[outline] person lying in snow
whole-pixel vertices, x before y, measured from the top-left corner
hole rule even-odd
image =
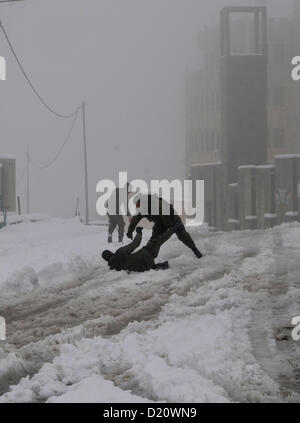
[[[161,234],[155,238],[151,237],[146,246],[134,253],[134,251],[140,246],[142,239],[142,227],[136,227],[136,235],[133,241],[126,246],[120,248],[114,253],[106,249],[102,254],[102,257],[108,264],[111,270],[119,271],[124,270],[138,272],[144,272],[152,269],[159,270],[163,270],[168,268],[168,262],[159,263],[155,264],[156,253],[165,242],[175,233],[182,230],[183,223],[178,223],[172,227],[169,228]]]
[[[159,212],[157,215],[153,214],[143,215],[145,214],[139,213],[132,217],[126,234],[128,238],[132,239],[132,235],[135,228],[141,219],[145,218],[151,222],[155,222],[152,231],[152,236],[149,242],[154,240],[165,231],[169,228],[177,224],[180,229],[175,232],[179,240],[192,250],[198,259],[202,258],[202,253],[199,251],[190,235],[186,230],[184,225],[180,217],[176,213],[173,206],[155,195],[150,194],[146,196],[145,201],[148,202],[148,210],[152,211],[151,206],[151,201],[159,201],[158,208]],[[169,210],[169,214],[163,214],[163,203],[167,204]],[[159,255],[159,248],[158,246],[153,257],[155,258]],[[136,206],[138,209],[141,205],[141,201],[137,200]]]

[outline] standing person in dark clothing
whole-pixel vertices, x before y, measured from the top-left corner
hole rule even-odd
[[[128,238],[132,239],[132,235],[135,228],[137,226],[141,219],[145,218],[151,222],[155,222],[152,231],[152,236],[149,242],[153,240],[159,236],[172,226],[177,225],[176,235],[180,241],[193,251],[197,258],[201,259],[202,253],[198,249],[190,235],[186,230],[184,225],[180,217],[176,214],[174,209],[172,205],[168,203],[169,209],[169,213],[164,215],[163,210],[163,202],[162,198],[158,198],[150,194],[148,196],[148,213],[150,214],[145,215],[140,213],[132,217],[127,233]],[[151,214],[151,201],[159,201],[158,209],[159,213],[155,215],[156,214]],[[141,205],[140,199],[137,203],[137,207],[138,209]],[[155,258],[159,253],[159,247],[157,247]]]
[[[108,242],[112,244],[112,238],[114,230],[118,227],[118,239],[120,243],[123,242],[124,233],[125,223],[124,217],[121,215],[111,215],[108,213],[109,224],[108,233]]]
[[[134,253],[134,250],[139,247],[142,239],[142,228],[138,227],[136,230],[137,233],[133,241],[128,245],[120,248],[114,253],[108,250],[107,250],[102,253],[102,258],[109,263],[108,264],[111,270],[119,271],[124,270],[138,272],[144,272],[153,269],[157,270],[161,269],[163,270],[169,267],[167,262],[155,264],[156,255],[160,248],[178,229],[178,223],[155,238],[151,238],[145,247]]]
[[[106,205],[108,210],[107,215],[109,220],[108,235],[108,242],[111,244],[114,230],[118,227],[118,238],[119,242],[123,242],[125,223],[124,217],[123,215],[124,213],[128,215],[127,208],[128,195],[129,183],[126,188],[117,188],[111,195]],[[125,210],[123,214],[121,209],[120,211],[120,206],[123,206]]]

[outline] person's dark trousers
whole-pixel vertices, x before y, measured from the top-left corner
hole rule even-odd
[[[113,233],[117,226],[118,226],[118,230],[119,242],[121,242],[123,241],[124,233],[125,223],[124,219],[122,215],[108,215],[109,221],[109,226],[108,231],[109,235],[109,239],[111,239]]]
[[[144,247],[148,252],[154,259],[158,256],[159,251],[162,245],[174,234],[174,230],[172,226],[171,228],[170,228],[166,230],[166,229],[161,233],[159,235],[153,236],[150,239],[145,247]],[[156,228],[156,232],[154,233],[158,233],[158,231],[162,228]]]
[[[182,242],[195,253],[198,250],[192,238],[185,228],[180,217],[177,215],[173,215],[175,216],[167,216],[165,217],[166,223],[173,226],[174,225],[182,223],[182,229],[176,232],[178,239]],[[157,223],[153,226],[152,235],[149,241],[149,242],[156,239],[158,237],[166,231],[166,226],[163,225],[159,223]],[[156,246],[156,250],[154,258],[158,256],[160,248],[161,245],[155,244]]]

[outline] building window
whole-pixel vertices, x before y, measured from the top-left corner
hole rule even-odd
[[[217,144],[217,150],[220,150],[221,145],[220,142],[220,134],[221,133],[217,132],[217,142],[216,140]]]
[[[196,114],[197,114],[199,105],[198,102],[198,97],[196,96],[194,96],[192,100],[192,112]]]
[[[284,107],[284,88],[283,86],[279,86],[277,87],[273,87],[273,91],[272,102],[273,107]]]
[[[212,131],[211,136],[211,150],[214,151],[216,150],[215,143],[215,133],[216,132]]]
[[[218,112],[220,111],[221,107],[221,103],[220,99],[221,101],[220,96],[220,92],[218,91],[216,95],[216,108]]]
[[[211,111],[214,112],[215,108],[215,95],[216,94],[212,93],[211,98]]]
[[[200,152],[201,150],[201,137],[200,132],[197,137],[197,144],[196,149],[197,147],[197,152]]]
[[[201,133],[201,152],[205,151],[204,150],[205,139],[203,131]]]
[[[210,106],[209,102],[210,103],[209,99],[209,95],[207,93],[206,98],[206,112],[209,112],[210,111],[210,107],[208,106]]]
[[[273,144],[274,148],[280,148],[284,147],[284,143],[285,133],[284,129],[280,128],[274,128],[273,131]]]
[[[206,137],[206,148],[205,149],[208,153],[209,149],[210,139],[209,140],[210,136],[209,138],[209,133],[207,130]]]
[[[190,151],[193,152],[194,145],[193,144],[193,137],[192,133],[189,137],[189,139]]]
[[[277,45],[273,45],[272,52],[272,61],[274,65],[281,65],[285,63],[285,56],[284,45],[282,44],[275,44]]]

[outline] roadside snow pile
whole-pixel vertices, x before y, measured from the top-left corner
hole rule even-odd
[[[45,214],[25,214],[21,215],[15,214],[8,214],[7,217],[7,224],[9,225],[13,225],[22,223],[27,222],[32,222],[45,221],[49,220],[49,216]]]
[[[134,395],[129,391],[124,391],[117,387],[110,381],[105,380],[102,376],[90,376],[68,389],[66,393],[53,399],[49,399],[49,403],[53,402],[62,403],[148,403],[152,401]]]
[[[0,257],[0,295],[18,295],[32,290],[38,287],[46,287],[50,285],[71,284],[75,277],[84,277],[96,267],[99,261],[100,244],[99,230],[96,226],[86,227],[77,220],[69,219],[49,219],[41,222],[24,222],[17,225],[8,226],[1,230]]]

